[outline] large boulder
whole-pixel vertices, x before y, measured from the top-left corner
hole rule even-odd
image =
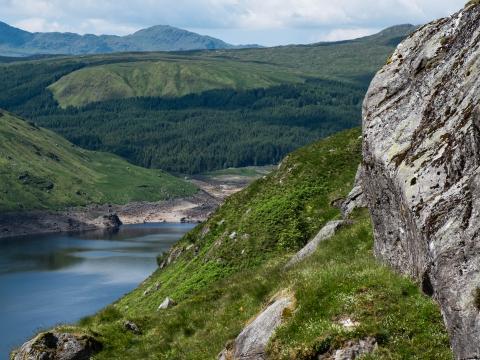
[[[307,258],[314,254],[318,247],[323,241],[327,240],[335,235],[336,233],[346,222],[345,220],[335,220],[327,223],[312,240],[308,242],[305,246],[294,255],[285,266],[287,269],[301,262]]]
[[[342,202],[341,207],[342,216],[347,219],[355,209],[361,208],[365,208],[368,206],[363,189],[363,184],[364,174],[362,165],[359,165],[356,175],[353,187],[346,199]]]
[[[277,328],[281,325],[284,312],[287,309],[293,307],[294,301],[290,296],[283,296],[274,301],[263,311],[247,326],[243,330],[229,347],[220,353],[218,359],[221,360],[260,360],[265,359],[265,352],[267,344]]]
[[[11,359],[14,360],[88,360],[97,352],[102,348],[101,344],[92,337],[85,335],[78,335],[67,333],[46,332],[38,335],[33,339],[26,343],[17,351],[12,354]]]
[[[435,21],[419,29],[401,44],[386,65],[374,78],[364,102],[363,127],[364,180],[362,186],[366,194],[374,225],[376,255],[398,270],[417,279],[426,294],[434,297],[440,304],[456,356],[460,359],[480,359],[480,353],[480,173],[480,7],[475,0],[461,11],[449,17]]]

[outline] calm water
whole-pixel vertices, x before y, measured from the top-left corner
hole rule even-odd
[[[187,224],[144,224],[123,226],[117,233],[91,232],[79,234],[63,234],[32,236],[0,240],[0,359],[7,359],[9,351],[29,338],[40,328],[47,328],[60,323],[70,323],[95,312],[133,289],[156,269],[156,255],[166,250],[194,225]]]

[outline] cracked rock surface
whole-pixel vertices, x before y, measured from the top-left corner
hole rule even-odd
[[[366,96],[363,112],[364,162],[363,186],[374,224],[376,255],[398,270],[418,280],[426,294],[439,301],[457,359],[480,359],[480,313],[475,300],[477,290],[480,286],[480,24],[480,5],[471,5],[450,17],[438,20],[419,29],[401,44],[386,65],[375,77]]]

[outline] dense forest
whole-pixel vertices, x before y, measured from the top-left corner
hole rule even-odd
[[[228,90],[216,90],[174,98],[140,98],[117,100],[91,104],[79,109],[71,107],[64,110],[58,108],[50,94],[40,94],[37,105],[33,99],[18,110],[21,115],[54,130],[81,147],[115,153],[134,163],[147,167],[159,168],[176,173],[195,173],[230,167],[271,164],[277,162],[294,149],[343,129],[358,126],[360,119],[360,105],[365,89],[360,87],[354,88],[337,82],[312,80],[302,84],[277,86],[272,88],[242,91]]]
[[[88,149],[113,152],[138,165],[160,169],[179,174],[191,174],[225,168],[278,163],[288,152],[341,130],[358,126],[361,120],[361,102],[370,80],[378,68],[384,63],[396,44],[413,29],[410,25],[388,29],[376,35],[357,40],[335,43],[261,49],[227,50],[208,52],[162,53],[136,53],[101,55],[81,57],[57,57],[0,64],[0,106],[42,126],[54,130],[75,144]],[[128,86],[133,93],[145,93],[145,87],[150,86],[148,76],[157,63],[178,64],[178,69],[168,73],[152,73],[165,83],[183,86],[173,90],[176,95],[149,97],[134,97],[122,95],[119,86]],[[83,102],[82,106],[60,108],[58,95],[51,91],[53,84],[63,86],[61,96],[73,103],[82,97],[82,90],[96,75],[106,76],[98,91],[111,92],[111,100]],[[209,71],[208,75],[198,76],[203,67]],[[225,87],[212,89],[212,82]],[[121,74],[111,71],[118,68],[123,69]],[[114,75],[118,81],[108,81]],[[158,67],[172,69],[177,67]]]

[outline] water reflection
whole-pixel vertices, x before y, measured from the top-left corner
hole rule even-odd
[[[49,327],[58,323],[71,322],[96,311],[132,289],[156,269],[156,255],[166,250],[193,226],[188,224],[143,224],[122,227],[118,232],[91,232],[79,234],[46,235],[22,237],[0,240],[0,320],[0,333],[2,337],[0,344],[0,359],[7,359],[9,349],[21,343],[30,336],[40,327]]]

